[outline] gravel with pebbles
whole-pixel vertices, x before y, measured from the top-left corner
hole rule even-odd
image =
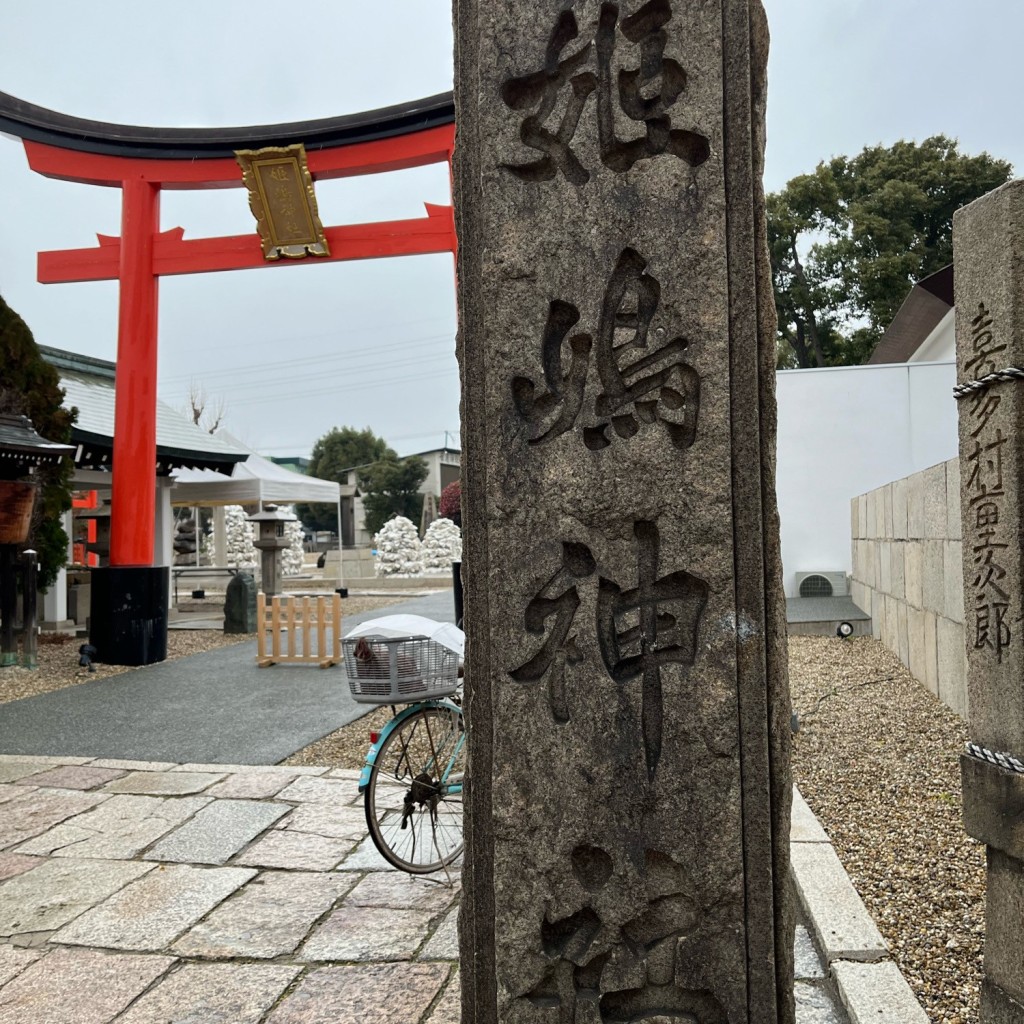
[[[872,638],[791,637],[790,668],[793,704],[801,719],[793,750],[794,779],[830,837],[853,883],[889,945],[893,957],[934,1024],[977,1024],[984,926],[985,848],[965,834],[961,820],[961,790],[958,757],[968,736],[966,724],[918,682],[889,650]]]

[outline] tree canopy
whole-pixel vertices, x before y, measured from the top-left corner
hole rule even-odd
[[[78,410],[62,408],[65,393],[57,371],[42,358],[31,331],[21,317],[0,296],[0,412],[27,416],[38,433],[49,441],[68,443]],[[45,589],[52,585],[67,560],[68,537],[63,527],[63,514],[71,507],[73,463],[69,458],[57,465],[40,467],[36,475],[39,485],[29,542],[24,547],[34,547],[39,556],[40,574],[39,585]]]
[[[812,174],[797,176],[780,191],[767,196],[767,216],[772,275],[778,316],[778,360],[780,368],[859,364],[868,357],[914,284],[952,262],[952,218],[958,209],[1007,181],[1013,170],[1009,163],[984,153],[974,157],[960,152],[956,141],[939,134],[922,142],[900,141],[889,147],[869,146],[853,158],[842,156],[820,163]]]
[[[429,472],[427,463],[420,457],[401,459],[392,454],[360,470],[358,475],[363,496],[366,529],[371,535],[376,534],[384,523],[394,515],[404,516],[414,522],[418,521],[422,510],[423,496],[418,490]]]
[[[397,453],[381,438],[377,437],[369,427],[361,430],[349,426],[333,428],[315,442],[306,474],[322,479],[343,482],[344,471],[368,465],[388,457],[397,458]],[[295,512],[307,527],[317,530],[335,530],[337,526],[337,514],[334,506],[322,504],[297,504]]]

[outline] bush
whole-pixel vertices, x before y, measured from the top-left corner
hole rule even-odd
[[[461,528],[461,481],[455,481],[443,489],[440,498],[439,513],[441,517],[451,520],[457,527]]]

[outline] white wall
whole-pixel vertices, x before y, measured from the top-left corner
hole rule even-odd
[[[955,381],[955,363],[892,364],[778,372],[777,383],[779,424],[777,489],[780,513],[784,585],[787,596],[796,596],[795,573],[818,570],[851,572],[851,534],[850,501],[854,497],[957,455],[957,413],[952,391]]]
[[[943,318],[910,357],[908,362],[914,363],[955,361],[955,309],[951,308]]]

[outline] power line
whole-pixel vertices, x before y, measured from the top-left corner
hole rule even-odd
[[[378,389],[378,388],[441,378],[457,372],[457,367],[424,374],[420,373],[404,377],[380,379],[371,383],[359,383],[349,387],[343,386],[334,386],[317,389],[302,389],[284,392],[278,391],[272,396],[277,401],[298,398],[316,397],[322,395],[339,395]],[[256,396],[229,403],[232,408],[267,402],[267,396]]]
[[[311,354],[306,358],[316,360],[321,368],[316,375],[322,375],[322,366],[326,363],[342,362],[355,360],[356,368],[360,366],[360,355],[374,360],[380,354],[388,354],[435,344],[436,342],[450,339],[452,343],[450,354],[454,356],[454,337],[446,332],[377,346],[371,351],[354,355],[350,352],[338,352],[322,355]],[[183,383],[194,380],[201,384],[205,384],[207,380],[224,377],[234,379],[241,377],[266,374],[276,377],[280,377],[283,367],[280,360],[269,360],[256,364],[206,372],[200,376],[195,373],[183,374],[166,374],[161,379],[161,384],[172,384]]]

